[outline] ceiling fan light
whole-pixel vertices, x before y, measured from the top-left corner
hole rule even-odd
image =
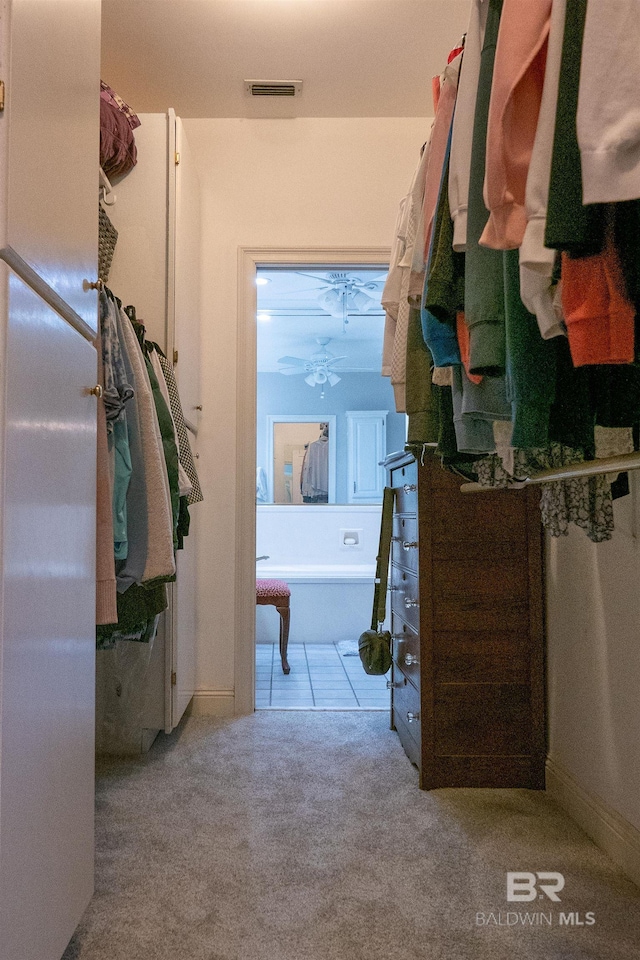
[[[329,383],[332,387],[338,383],[341,379],[340,377],[333,373],[329,373],[328,375],[328,379]]]
[[[327,373],[321,369],[317,369],[314,374],[315,383],[324,384],[327,380]]]
[[[361,291],[358,290],[352,293],[352,302],[354,307],[359,311],[363,312],[369,310],[375,301],[369,296]]]
[[[306,378],[305,376],[305,381],[309,386],[314,387],[316,382],[314,374],[309,374]]]

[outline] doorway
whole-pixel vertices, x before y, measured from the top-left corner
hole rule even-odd
[[[314,562],[304,544],[322,539],[317,530],[336,526],[337,537],[343,536],[342,546],[346,552],[353,549],[351,534],[355,531],[363,562],[366,555],[364,547],[366,525],[355,524],[352,520],[341,522],[340,511],[355,506],[347,502],[345,478],[336,480],[336,492],[329,503],[329,496],[319,502],[277,503],[273,501],[273,462],[266,460],[266,421],[260,425],[256,402],[260,393],[258,368],[259,342],[262,338],[261,325],[274,324],[275,310],[269,311],[265,304],[268,298],[260,296],[260,286],[268,287],[269,283],[256,286],[256,279],[283,280],[286,273],[308,274],[301,280],[319,295],[331,294],[335,285],[330,282],[330,275],[369,271],[371,279],[363,276],[360,281],[372,283],[368,290],[380,293],[388,265],[389,251],[376,249],[352,251],[337,250],[295,251],[241,250],[240,289],[240,339],[238,357],[238,470],[240,483],[238,504],[239,546],[236,568],[236,612],[241,615],[237,618],[236,649],[236,713],[248,713],[257,707],[278,706],[273,701],[274,684],[276,694],[286,681],[290,681],[287,690],[290,694],[304,687],[305,701],[300,707],[321,709],[360,708],[357,696],[350,704],[324,703],[319,701],[346,699],[346,686],[352,697],[354,684],[345,668],[347,664],[358,681],[366,677],[357,656],[343,657],[335,644],[343,642],[334,631],[328,612],[352,611],[356,619],[347,632],[352,645],[362,631],[369,626],[374,573],[365,574],[365,562],[359,564],[361,593],[366,597],[366,613],[358,614],[357,604],[325,603],[321,615],[308,620],[305,628],[295,613],[296,608],[310,609],[310,594],[315,590],[317,595],[328,589],[344,590],[346,583],[338,581],[345,571],[330,571],[327,555]],[[355,315],[346,317],[346,327],[353,325],[346,335],[342,334],[345,317],[334,308],[333,314],[324,308],[325,304],[315,303],[299,315],[300,304],[282,308],[287,325],[303,329],[311,350],[283,349],[276,342],[270,359],[275,368],[268,371],[272,385],[284,384],[279,389],[280,403],[284,402],[283,390],[296,381],[298,385],[291,393],[316,398],[316,428],[325,423],[324,417],[329,418],[327,400],[343,380],[367,372],[354,370],[355,362],[337,361],[332,358],[347,356],[344,349],[335,349],[333,342],[315,343],[320,338],[345,343],[355,338]],[[278,639],[278,615],[275,608],[260,610],[258,651],[261,659],[256,672],[256,634],[255,609],[255,577],[281,579],[286,567],[292,598],[292,619],[289,648],[290,675],[283,675],[279,660]],[[268,525],[272,530],[279,511],[292,511],[285,520],[291,526],[295,513],[303,514],[295,521],[312,528],[297,540],[306,563],[298,556],[298,565],[308,568],[293,576],[289,557],[284,557],[282,546],[264,548],[263,530],[260,522],[256,539],[256,509],[268,514]],[[300,455],[294,460],[292,449],[289,458],[282,461],[288,471],[289,491],[299,483]],[[347,459],[342,445],[346,443],[347,425],[344,421],[335,428],[334,441],[340,448],[336,457],[337,464]],[[363,516],[369,512],[368,524],[379,531],[379,505],[371,502],[358,504]],[[371,316],[377,313],[380,341],[377,348],[376,373],[371,369],[368,374],[388,386],[379,375],[383,318],[379,303]],[[314,375],[318,368],[305,367],[312,359],[311,353],[331,353],[330,363],[323,362],[320,376]],[[335,659],[326,668],[326,676],[317,678],[316,661],[327,657],[330,652]],[[317,338],[311,335],[319,332],[310,328],[322,315],[337,328],[322,329]],[[320,696],[313,689],[313,679],[318,679],[328,693],[339,692],[341,697]],[[256,493],[261,479],[268,500],[256,508]],[[327,684],[341,671],[341,690],[332,692]],[[304,368],[299,371],[280,374],[280,366]],[[260,555],[270,557],[256,569],[255,558]],[[394,407],[389,403],[380,409],[392,415]],[[272,415],[287,416],[281,405]],[[270,319],[256,320],[258,313],[270,314]],[[259,685],[257,702],[254,683],[257,672]],[[264,617],[272,613],[270,626],[265,627]],[[388,697],[384,683],[384,704],[388,707]],[[264,703],[267,685],[269,689],[269,704]],[[369,560],[375,560],[377,543]],[[282,357],[288,360],[287,364],[277,364]],[[375,698],[363,696],[362,700]]]

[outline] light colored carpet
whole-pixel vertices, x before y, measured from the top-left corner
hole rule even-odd
[[[105,760],[98,769],[96,894],[63,960],[448,960],[637,960],[640,950],[640,892],[543,793],[522,791],[452,790],[421,792],[416,775],[383,713],[262,713],[236,720],[189,720],[170,737],[161,737],[145,760]],[[505,871],[561,871],[567,880],[561,903],[507,904]],[[554,927],[477,927],[476,913],[553,912]],[[559,910],[596,914],[595,926],[575,928],[557,925]]]

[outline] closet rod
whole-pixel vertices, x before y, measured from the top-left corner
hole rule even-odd
[[[516,482],[510,487],[499,488],[481,485],[473,482],[464,484],[460,487],[462,493],[489,492],[494,492],[498,489],[508,489],[540,484],[553,481],[587,477],[636,469],[640,469],[640,450],[635,452],[602,459],[581,462],[557,468],[553,468],[543,471],[536,475]]]

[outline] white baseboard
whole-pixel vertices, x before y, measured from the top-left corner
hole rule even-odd
[[[548,795],[558,803],[580,826],[621,868],[632,881],[640,887],[640,831],[600,799],[587,791],[557,762],[548,757],[546,764],[546,788]]]
[[[233,690],[197,690],[194,695],[186,711],[186,715],[196,717],[216,716],[221,717],[233,717],[235,713],[235,698]]]

